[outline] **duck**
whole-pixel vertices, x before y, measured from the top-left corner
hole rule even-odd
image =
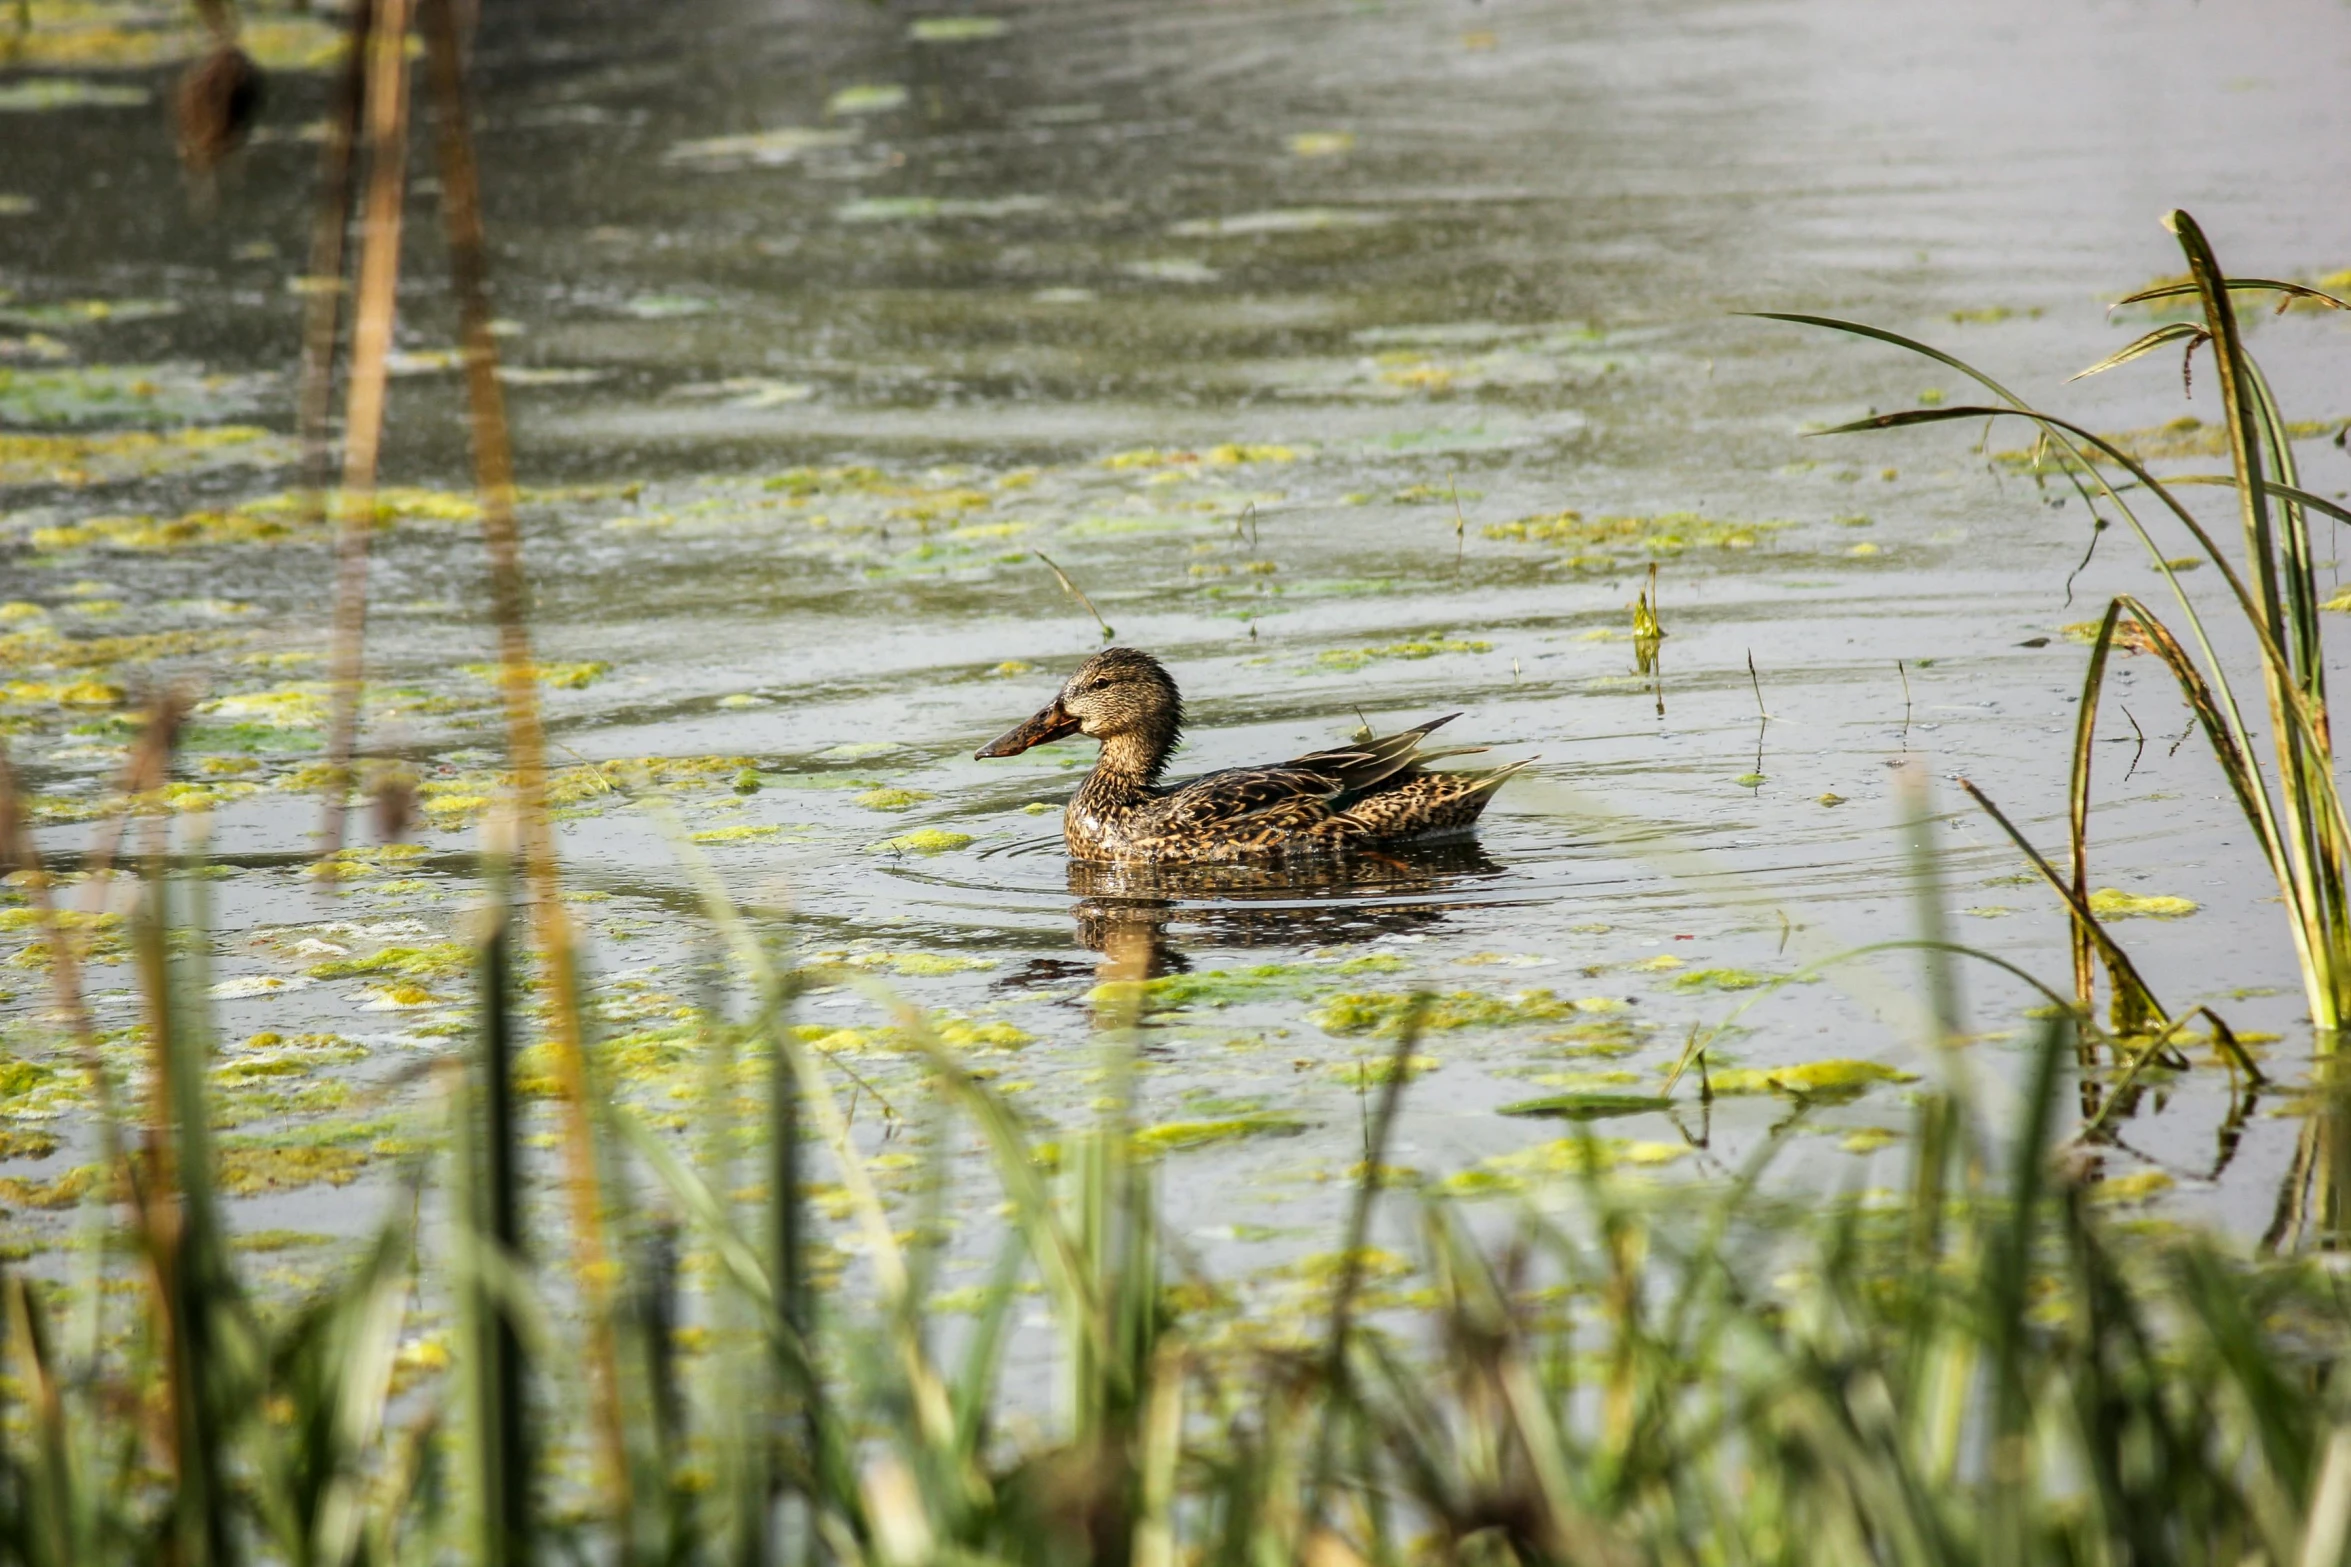
[[[1176,782],[1160,781],[1184,729],[1183,703],[1175,680],[1158,659],[1139,649],[1113,645],[1087,658],[1043,708],[976,752],[976,759],[1007,757],[1076,733],[1099,741],[1100,757],[1064,811],[1063,838],[1073,859],[1130,864],[1224,864],[1348,853],[1469,832],[1503,782],[1530,764],[1531,758],[1495,768],[1429,771],[1432,760],[1482,751],[1483,747],[1423,750],[1427,736],[1460,715],[1451,713],[1394,734],[1373,737],[1366,727],[1348,744],[1277,763],[1231,768]]]

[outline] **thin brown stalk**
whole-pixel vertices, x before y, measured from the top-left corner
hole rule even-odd
[[[604,1226],[571,926],[562,902],[546,799],[546,744],[526,619],[527,600],[516,518],[512,457],[489,307],[486,246],[457,18],[450,0],[424,0],[421,13],[438,135],[443,215],[460,315],[460,331],[500,660],[500,689],[513,768],[518,837],[549,991],[557,1068],[565,1107],[564,1150],[575,1265],[588,1307],[590,1366],[603,1483],[617,1518],[630,1514],[629,1468],[610,1295],[615,1272]]]
[[[398,276],[406,166],[409,86],[406,53],[411,0],[377,0],[368,36],[365,99],[369,165],[346,406],[344,456],[338,527],[328,755],[322,853],[335,853],[343,844],[361,688],[370,533],[373,527]]]
[[[341,326],[348,227],[357,193],[357,148],[366,98],[370,53],[367,45],[374,13],[374,0],[354,0],[348,16],[345,54],[321,154],[319,188],[307,268],[298,424],[303,460],[299,521],[307,531],[324,524],[327,496],[334,477],[334,451],[329,428],[334,386],[335,355]]]
[[[2086,906],[2089,895],[2086,843],[2092,756],[2098,705],[2102,692],[2105,667],[2123,608],[2121,599],[2109,604],[2093,644],[2078,706],[2069,795],[2069,844],[2074,900]],[[2086,926],[2076,919],[2070,932],[2077,999],[2086,1014],[2095,1003],[2095,944]]]

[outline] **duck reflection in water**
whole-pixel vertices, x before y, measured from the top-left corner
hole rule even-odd
[[[1208,947],[1333,946],[1363,942],[1380,935],[1429,930],[1463,904],[1459,894],[1475,882],[1499,876],[1505,868],[1472,840],[1396,847],[1306,863],[1207,865],[1158,865],[1074,860],[1067,866],[1078,944],[1103,956],[1101,979],[1144,979],[1188,971],[1192,964],[1173,938],[1176,928]]]

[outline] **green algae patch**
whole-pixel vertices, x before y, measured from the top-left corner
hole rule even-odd
[[[0,1178],[0,1205],[15,1208],[55,1211],[75,1207],[105,1183],[106,1167],[100,1164],[87,1164],[62,1173],[46,1181],[15,1177]]]
[[[1492,651],[1492,643],[1480,640],[1439,637],[1355,648],[1329,650],[1317,655],[1317,663],[1324,668],[1347,671],[1360,669],[1374,662],[1388,660],[1421,660],[1445,654],[1480,654]]]
[[[368,1154],[357,1148],[332,1144],[288,1146],[238,1143],[221,1147],[216,1173],[217,1186],[231,1196],[255,1196],[325,1184],[342,1188],[358,1178],[368,1162]]]
[[[1171,974],[1144,981],[1112,981],[1094,986],[1086,999],[1097,1008],[1138,1007],[1146,1013],[1222,1007],[1295,992],[1311,975],[1290,964],[1266,964],[1244,969]]]
[[[1384,1055],[1334,1063],[1326,1069],[1330,1075],[1353,1087],[1361,1088],[1385,1085],[1398,1075],[1398,1064],[1393,1056]],[[1414,1053],[1402,1066],[1406,1082],[1438,1069],[1441,1063],[1436,1057]]]
[[[279,466],[291,464],[298,455],[294,442],[257,427],[230,424],[164,432],[122,431],[89,434],[0,432],[0,485],[52,484],[75,488],[231,466]],[[61,529],[36,528],[32,534],[36,548],[73,548],[73,542],[48,542],[45,536],[74,530],[70,523]]]
[[[974,841],[971,835],[932,827],[882,840],[868,847],[873,851],[909,853],[931,855],[965,848]]]
[[[1298,460],[1302,454],[1299,448],[1280,445],[1223,444],[1198,451],[1161,448],[1138,448],[1115,453],[1102,460],[1104,467],[1112,470],[1165,469],[1191,466],[1224,467],[1264,463],[1290,463]]]
[[[1647,515],[1587,517],[1572,509],[1487,525],[1481,530],[1488,539],[1522,543],[1564,545],[1583,555],[1606,557],[1631,554],[1656,556],[1677,554],[1692,549],[1742,550],[1755,548],[1771,533],[1790,525],[1783,521],[1743,522],[1711,518],[1691,511]]]
[[[0,113],[37,113],[67,108],[140,106],[148,102],[150,96],[145,88],[104,84],[83,79],[63,77],[37,77],[0,84]]]
[[[208,374],[188,364],[59,366],[35,369],[0,367],[0,423],[18,428],[51,428],[93,425],[113,427],[175,427],[250,413],[259,401],[260,378]]]
[[[911,41],[931,43],[957,43],[989,40],[1005,36],[1010,26],[1004,18],[977,15],[922,17],[908,24],[907,36]]]
[[[1566,1093],[1519,1101],[1499,1107],[1498,1113],[1506,1116],[1556,1118],[1587,1121],[1653,1112],[1669,1108],[1672,1102],[1667,1096],[1625,1092],[1590,1091]]]
[[[1736,968],[1708,968],[1677,975],[1669,984],[1669,988],[1683,992],[1706,991],[1740,991],[1759,988],[1773,982],[1774,976]]]
[[[864,809],[888,812],[902,811],[935,798],[931,792],[908,788],[882,787],[867,790],[853,797],[853,803]]]
[[[1640,1141],[1584,1135],[1560,1139],[1488,1158],[1429,1187],[1435,1195],[1462,1199],[1522,1194],[1546,1181],[1634,1167],[1657,1167],[1675,1163],[1690,1153],[1686,1144],[1657,1141]]]
[[[421,947],[389,947],[368,957],[327,961],[311,966],[306,972],[313,980],[366,976],[385,976],[418,980],[457,977],[471,971],[475,959],[471,949],[457,944],[442,943]]]
[[[844,961],[846,966],[855,968],[882,969],[903,977],[935,977],[990,969],[995,966],[995,959],[968,955],[915,952],[874,952],[853,955]]]
[[[1510,996],[1492,996],[1463,990],[1429,998],[1420,1022],[1424,1029],[1494,1028],[1567,1019],[1576,1015],[1577,1004],[1546,989],[1533,989]],[[1308,1015],[1324,1031],[1334,1035],[1396,1037],[1414,1008],[1415,997],[1402,992],[1365,992],[1336,994]]]
[[[1294,1117],[1270,1112],[1215,1119],[1172,1121],[1136,1130],[1132,1139],[1136,1151],[1145,1154],[1180,1152],[1263,1136],[1291,1137],[1307,1130],[1306,1122]]]
[[[60,1146],[59,1138],[47,1131],[0,1128],[0,1160],[39,1160],[52,1156]]]
[[[2197,912],[2199,905],[2194,901],[2180,896],[2131,894],[2114,888],[2100,888],[2091,893],[2088,901],[2091,912],[2101,919],[2118,919],[2144,917],[2170,919],[2182,918]]]
[[[1715,1096],[1751,1095],[1775,1093],[1801,1098],[1834,1102],[1853,1100],[1877,1084],[1914,1082],[1918,1075],[1879,1062],[1849,1059],[1832,1059],[1783,1067],[1765,1068],[1735,1068],[1711,1072],[1706,1083]]]
[[[952,1049],[967,1051],[979,1050],[1002,1051],[1018,1050],[1034,1042],[1035,1036],[1010,1023],[999,1020],[977,1020],[941,1013],[931,1020],[932,1030],[941,1043]]]
[[[2086,1190],[2090,1201],[2104,1205],[2128,1205],[2148,1202],[2176,1185],[2174,1179],[2164,1171],[2151,1169],[2108,1178],[2091,1183]]]
[[[689,841],[699,845],[720,846],[734,844],[771,841],[779,837],[783,830],[780,826],[744,824],[720,828],[698,830],[689,834]]]

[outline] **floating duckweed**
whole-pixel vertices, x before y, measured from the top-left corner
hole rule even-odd
[[[1486,641],[1439,637],[1357,648],[1328,650],[1318,655],[1317,662],[1324,667],[1347,671],[1359,669],[1375,661],[1389,659],[1418,660],[1445,654],[1480,654],[1492,651],[1492,645]]]
[[[1560,1139],[1492,1157],[1437,1183],[1433,1189],[1439,1195],[1464,1198],[1517,1194],[1546,1179],[1614,1170],[1620,1166],[1659,1166],[1680,1160],[1690,1151],[1684,1144],[1586,1136]]]
[[[971,835],[942,829],[929,828],[883,840],[869,847],[875,850],[927,854],[935,854],[965,848],[973,841]]]
[[[846,960],[848,966],[860,968],[883,968],[902,977],[930,977],[990,969],[996,965],[993,959],[978,956],[911,952],[871,952],[852,956]]]
[[[880,811],[901,811],[934,798],[931,792],[916,789],[892,787],[879,787],[862,792],[854,797],[853,803],[865,809]]]
[[[74,1168],[46,1181],[14,1177],[0,1178],[0,1202],[10,1207],[44,1210],[58,1210],[76,1206],[103,1182],[106,1172],[104,1165],[90,1164]]]
[[[347,1186],[361,1174],[369,1159],[363,1151],[348,1146],[231,1144],[219,1150],[216,1180],[222,1190],[234,1196],[250,1196],[270,1192],[292,1190],[323,1183],[338,1187]]]
[[[60,1145],[59,1138],[45,1131],[0,1128],[0,1160],[39,1160],[52,1156]]]
[[[1132,1136],[1136,1150],[1147,1154],[1185,1151],[1253,1137],[1298,1135],[1307,1129],[1305,1121],[1283,1114],[1268,1112],[1219,1119],[1175,1121],[1139,1129]]]
[[[410,979],[452,978],[469,972],[474,960],[470,949],[456,944],[442,943],[424,947],[390,947],[364,958],[333,960],[316,964],[306,971],[311,978],[326,979],[366,976],[393,976]]]
[[[979,1021],[942,1014],[932,1020],[933,1031],[944,1045],[957,1050],[1018,1050],[1034,1042],[1035,1036],[1009,1023],[998,1020]]]
[[[2119,919],[2139,917],[2180,918],[2195,913],[2200,906],[2191,899],[2169,895],[2139,895],[2112,888],[2100,888],[2091,893],[2088,901],[2092,913],[2102,919]]]
[[[2111,1177],[2091,1183],[2086,1192],[2091,1201],[2109,1205],[2132,1204],[2148,1201],[2175,1185],[2174,1178],[2162,1170],[2150,1169],[2129,1174]]]
[[[0,1062],[0,1101],[21,1097],[53,1081],[57,1075],[54,1069],[42,1063],[19,1058]]]
[[[1772,982],[1773,976],[1735,968],[1709,968],[1678,975],[1670,982],[1670,988],[1684,992],[1701,990],[1738,991],[1757,988]]]
[[[76,489],[128,479],[145,479],[232,463],[277,466],[294,461],[294,443],[253,425],[209,425],[193,430],[108,430],[105,435],[28,435],[24,432],[0,432],[0,484],[65,484]],[[80,543],[70,526],[62,531],[67,543],[46,543],[57,529],[33,529],[33,543],[44,550],[59,550]]]
[[[1505,998],[1460,990],[1428,999],[1420,1023],[1426,1029],[1482,1028],[1561,1020],[1574,1016],[1577,1004],[1546,989],[1533,989]],[[1416,1005],[1415,997],[1404,993],[1372,992],[1335,995],[1308,1016],[1326,1032],[1341,1036],[1364,1035],[1395,1037]]]
[[[1568,545],[1580,551],[1615,551],[1670,555],[1690,548],[1747,549],[1755,547],[1766,534],[1789,525],[1780,521],[1738,522],[1709,518],[1694,512],[1677,512],[1646,516],[1607,516],[1591,519],[1572,509],[1488,525],[1481,531],[1490,539]]]
[[[1371,954],[1344,960],[1336,965],[1336,972],[1345,975],[1368,973],[1387,973],[1400,971],[1406,966],[1404,958],[1393,954]]]
[[[1795,1097],[1835,1101],[1854,1099],[1876,1083],[1911,1083],[1917,1076],[1880,1062],[1849,1059],[1833,1059],[1776,1068],[1733,1068],[1710,1073],[1707,1086],[1717,1096],[1780,1093]]]
[[[781,835],[782,827],[770,824],[744,825],[698,830],[689,834],[690,842],[703,845],[722,845],[773,840]]]
[[[360,994],[369,1010],[411,1010],[436,1004],[440,999],[424,986],[413,982],[403,982],[385,986],[364,987]]]
[[[1169,1011],[1203,1007],[1220,1007],[1290,992],[1301,981],[1300,971],[1291,965],[1269,964],[1234,971],[1216,970],[1165,975],[1145,981],[1111,981],[1093,987],[1087,998],[1095,1007],[1139,1007],[1146,1011]]]
[[[1900,1142],[1904,1134],[1892,1129],[1871,1126],[1855,1129],[1840,1139],[1839,1146],[1843,1151],[1859,1155],[1865,1155]]]
[[[908,90],[899,84],[858,84],[838,89],[827,102],[826,113],[837,115],[860,115],[887,112],[903,107],[909,100]]]

